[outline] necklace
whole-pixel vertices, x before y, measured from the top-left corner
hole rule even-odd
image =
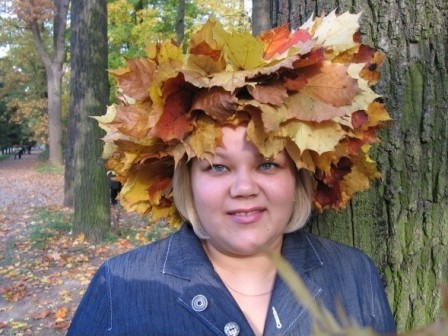
[[[247,297],[256,297],[263,296],[267,295],[271,293],[273,289],[272,288],[268,291],[260,293],[254,294],[250,294],[244,293],[233,288],[227,283],[223,281],[223,282],[227,288],[236,293]]]

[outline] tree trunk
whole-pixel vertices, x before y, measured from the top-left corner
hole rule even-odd
[[[177,42],[180,46],[184,38],[185,30],[185,0],[178,0],[178,9],[177,13],[176,30]]]
[[[70,0],[55,0],[56,12],[53,24],[53,58],[50,58],[50,55],[46,49],[40,34],[39,24],[37,19],[29,22],[30,27],[33,35],[33,41],[37,51],[45,67],[47,78],[48,100],[48,108],[49,138],[48,142],[49,148],[49,162],[58,166],[63,164],[62,145],[61,98],[62,86],[63,66],[65,59],[65,38],[64,36],[67,18],[68,9]]]
[[[382,79],[375,90],[383,95],[393,120],[388,130],[382,133],[383,142],[378,145],[375,157],[384,176],[382,181],[375,182],[370,192],[355,195],[348,209],[341,212],[328,212],[314,215],[310,230],[322,235],[360,248],[373,258],[385,277],[389,298],[400,331],[429,324],[442,315],[439,285],[448,281],[448,120],[448,56],[447,52],[448,32],[448,3],[444,0],[429,0],[418,2],[411,0],[394,1],[372,0],[364,2],[343,1],[295,1],[271,0],[273,22],[278,25],[289,20],[292,28],[296,28],[313,14],[322,15],[336,8],[340,11],[363,12],[361,27],[364,42],[386,52],[388,58],[382,68]]]
[[[61,101],[62,79],[62,64],[52,64],[47,72],[48,105],[48,118],[49,150],[49,163],[56,165],[62,165],[64,162],[62,152],[62,110]]]
[[[271,19],[271,15],[272,13],[270,4],[271,0],[252,0],[252,34],[255,36],[264,31],[267,30],[273,26],[273,23]]]
[[[75,234],[83,232],[90,241],[98,241],[104,238],[105,233],[110,229],[110,205],[109,192],[105,167],[101,156],[102,148],[101,133],[96,121],[90,117],[105,114],[108,100],[107,55],[107,0],[74,1],[72,5],[71,17],[72,33],[71,50],[72,64],[70,113],[79,117],[74,149],[75,176],[74,181],[74,217],[73,230]]]

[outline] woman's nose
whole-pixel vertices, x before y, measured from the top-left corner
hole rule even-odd
[[[249,171],[244,170],[242,171],[235,172],[235,177],[233,181],[230,189],[230,193],[231,197],[248,197],[253,196],[257,194],[259,189],[255,179],[253,175],[254,174]]]

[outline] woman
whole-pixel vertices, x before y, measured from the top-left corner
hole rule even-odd
[[[306,223],[313,203],[318,209],[343,207],[356,189],[351,181],[377,176],[369,169],[362,171],[371,162],[366,154],[367,137],[379,124],[385,112],[380,108],[372,109],[367,81],[358,76],[368,65],[341,69],[341,60],[333,63],[335,46],[327,47],[328,39],[322,29],[336,17],[334,13],[294,33],[274,52],[267,47],[261,49],[265,62],[256,70],[229,51],[231,43],[216,22],[210,22],[192,39],[187,67],[167,46],[159,46],[152,63],[129,64],[129,78],[147,71],[150,90],[138,91],[117,71],[121,88],[140,99],[130,111],[129,104],[113,110],[100,121],[108,133],[105,140],[115,144],[107,160],[124,184],[119,200],[132,209],[139,209],[146,196],[146,211],[172,218],[179,216],[185,221],[180,230],[163,240],[139,248],[107,261],[97,272],[78,308],[68,333],[73,335],[311,335],[313,322],[306,307],[295,299],[276,271],[276,267],[263,250],[281,253],[302,278],[313,296],[339,318],[342,310],[351,321],[383,333],[394,333],[395,325],[379,275],[370,259],[361,251],[320,238],[299,230]],[[309,93],[306,82],[314,86],[329,72],[342,82],[340,91],[354,91],[341,98],[340,92],[333,96],[334,87],[325,97],[317,93]],[[315,100],[313,111],[319,116],[318,100],[322,99],[330,110],[316,120],[307,120],[303,113],[299,119],[291,103],[303,103],[303,99]],[[233,71],[232,78],[241,78],[238,83],[221,80],[229,70],[229,62],[240,70]],[[200,81],[192,72],[201,63],[208,72]],[[344,59],[358,59],[351,44],[338,52],[350,52]],[[130,120],[132,116],[141,122],[146,115],[144,131]],[[228,56],[226,64],[221,64],[216,50]],[[315,144],[323,134],[327,135],[324,144]],[[266,47],[267,34],[258,38]],[[350,116],[353,125],[347,127],[345,117]],[[333,150],[322,150],[334,140]],[[279,123],[271,118],[280,114],[282,119]],[[307,137],[315,140],[305,147]],[[167,74],[173,66],[178,72]],[[353,40],[353,31],[345,33]]]

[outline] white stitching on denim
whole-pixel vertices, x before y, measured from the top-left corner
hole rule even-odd
[[[162,273],[165,274],[166,272],[166,265],[168,258],[169,253],[171,244],[173,237],[172,235],[169,240],[168,246],[167,248],[165,260],[163,266]]]
[[[369,278],[371,293],[371,303],[372,315],[375,319],[376,315],[375,310],[374,297],[374,293],[372,279],[372,272],[370,266],[371,265],[367,265],[370,271],[369,274]]]
[[[106,261],[105,266],[107,270],[107,283],[109,291],[109,295],[110,313],[110,326],[107,331],[111,331],[113,326],[112,324],[113,322],[113,314],[112,295],[112,291],[110,277],[110,268],[108,262],[109,261]]]
[[[205,321],[215,330],[222,335],[224,335],[216,326],[205,317],[201,314],[200,313],[195,311],[194,313],[198,315],[199,317]],[[185,305],[188,309],[191,308],[189,304],[184,301],[179,297],[178,296],[178,300]]]
[[[311,246],[319,261],[321,266],[324,264],[321,260],[319,254],[318,255],[317,251],[309,238],[305,233],[305,236],[307,240]]]
[[[308,309],[309,308],[304,308],[304,309],[289,325],[284,332],[283,335],[286,335],[289,330],[294,324]],[[322,289],[320,287],[318,290],[313,296],[315,299],[322,291]]]

